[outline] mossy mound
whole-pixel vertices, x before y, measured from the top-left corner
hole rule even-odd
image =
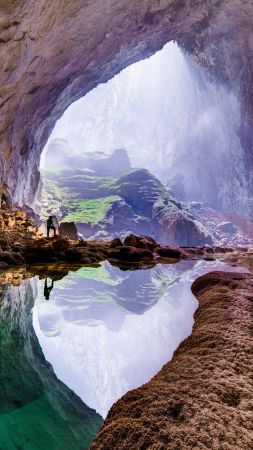
[[[116,234],[122,237],[130,233],[151,235],[162,243],[168,243],[172,245],[201,245],[205,243],[211,243],[211,239],[204,227],[192,218],[184,207],[172,197],[159,180],[146,169],[133,169],[118,177],[102,176],[87,170],[69,168],[59,171],[42,171],[43,182],[41,219],[45,220],[48,215],[55,215],[63,222],[76,222],[79,233],[85,238],[94,237],[99,238],[112,237]]]

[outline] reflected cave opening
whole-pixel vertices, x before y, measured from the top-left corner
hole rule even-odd
[[[85,239],[124,238],[128,233],[149,235],[164,244],[187,246],[210,244],[247,244],[253,235],[253,224],[242,216],[249,214],[249,190],[243,153],[239,139],[240,107],[237,97],[223,85],[209,80],[203,70],[174,42],[169,42],[163,49],[152,56],[128,67],[106,83],[99,85],[85,96],[71,105],[56,124],[43,151],[41,158],[42,192],[41,220],[45,220],[48,215],[54,215],[60,223],[75,222],[79,237]]]

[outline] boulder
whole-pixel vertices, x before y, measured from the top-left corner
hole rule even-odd
[[[54,241],[52,242],[52,246],[55,251],[58,252],[66,251],[69,247],[70,245],[69,241],[65,238],[58,236],[60,237],[56,237]]]
[[[45,238],[36,242],[36,240],[33,246],[32,244],[30,247],[26,248],[24,253],[25,255],[25,261],[28,263],[49,262],[53,262],[57,260],[54,249],[53,249],[51,241],[47,241],[49,240]]]
[[[182,255],[182,253],[179,249],[168,247],[162,247],[157,250],[157,254],[162,257],[175,259],[179,259]]]
[[[78,240],[78,234],[76,226],[74,222],[64,222],[60,224],[59,228],[59,232],[60,236],[64,236],[67,237],[72,240]]]
[[[0,261],[5,263],[9,265],[21,265],[25,263],[25,261],[23,257],[18,253],[6,251],[2,251],[1,253],[0,251]]]
[[[83,255],[82,251],[80,249],[76,248],[69,248],[65,253],[65,259],[69,262],[78,262],[82,259]]]
[[[116,239],[113,239],[110,243],[109,247],[112,248],[118,247],[122,247],[123,245],[122,241],[118,238],[114,238]]]
[[[124,241],[124,246],[129,246],[137,248],[146,248],[152,250],[158,247],[159,247],[159,245],[153,238],[146,236],[138,236],[131,234],[127,236]]]
[[[116,259],[120,261],[131,262],[137,262],[143,260],[151,260],[153,259],[153,255],[151,251],[150,250],[132,247],[123,247],[121,248],[116,250],[116,249],[109,252],[109,258],[112,259]]]

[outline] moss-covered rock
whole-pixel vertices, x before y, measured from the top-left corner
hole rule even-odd
[[[76,223],[78,231],[85,238],[94,237],[99,239],[108,237],[112,238],[117,234],[123,238],[129,233],[153,236],[157,240],[164,244],[177,245],[201,245],[212,241],[206,229],[188,213],[184,206],[170,195],[161,182],[146,169],[132,169],[117,178],[109,176],[102,176],[85,169],[68,168],[61,170],[43,172],[44,185],[42,192],[42,204],[41,217],[45,220],[48,215],[56,215],[63,222],[72,222]]]

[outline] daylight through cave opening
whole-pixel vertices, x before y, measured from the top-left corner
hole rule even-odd
[[[129,66],[106,83],[99,86],[71,105],[56,124],[43,151],[40,165],[43,181],[41,218],[45,219],[51,213],[64,222],[74,221],[78,226],[80,236],[107,236],[109,222],[111,233],[129,231],[157,235],[147,222],[154,213],[144,214],[142,192],[138,202],[136,189],[144,190],[147,198],[153,195],[154,183],[160,190],[162,184],[165,192],[172,197],[175,206],[182,210],[181,202],[188,206],[190,202],[198,202],[221,211],[248,213],[248,191],[245,163],[239,137],[240,107],[237,97],[227,87],[209,80],[197,64],[174,42],[169,42],[163,49],[149,58]],[[130,181],[133,192],[125,192],[121,185],[126,184],[123,174],[134,168],[138,168]],[[182,225],[175,239],[175,243],[188,244],[193,242],[187,238],[188,231]],[[156,198],[157,215],[161,214],[161,206],[167,205]],[[131,225],[127,224],[131,217]]]

